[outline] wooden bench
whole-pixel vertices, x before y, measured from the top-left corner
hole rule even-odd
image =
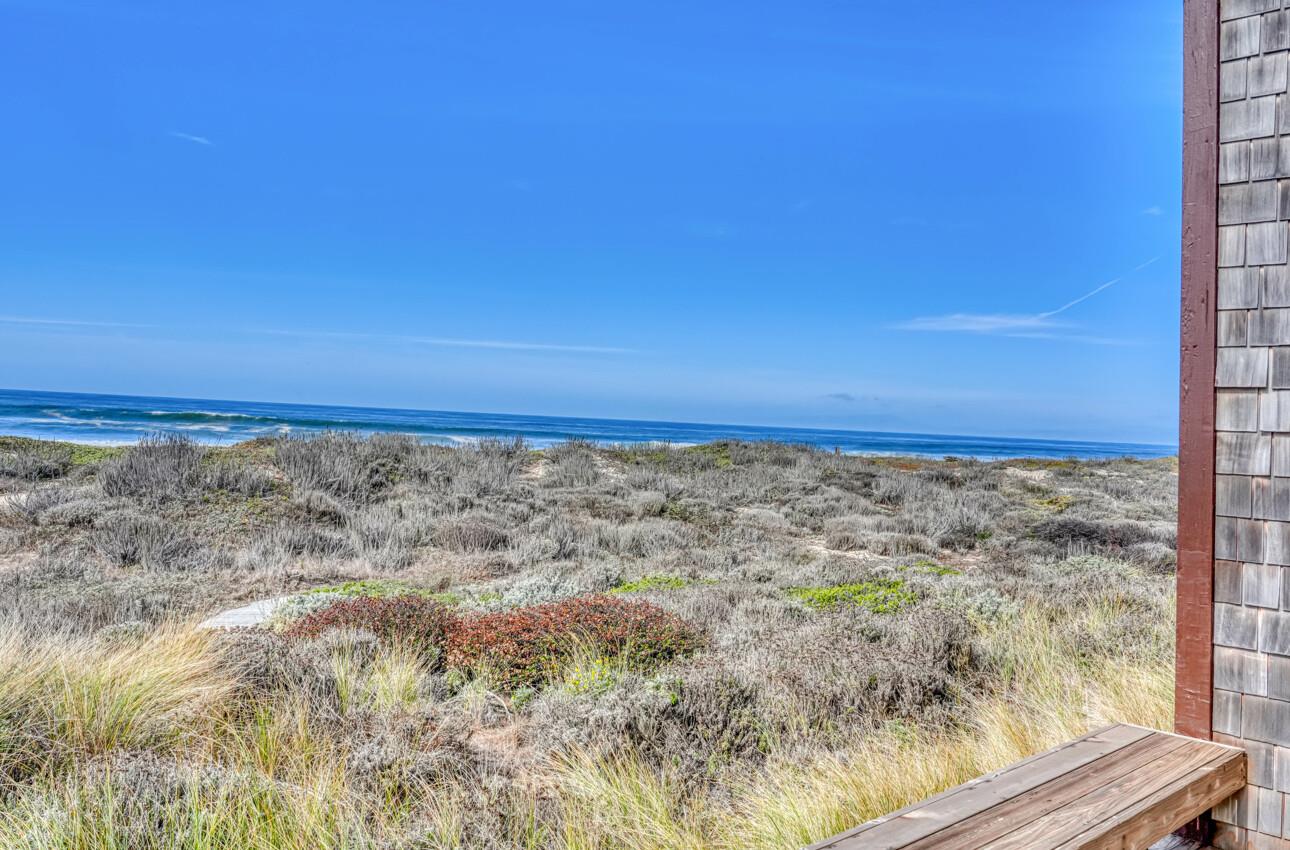
[[[968,850],[974,848],[1021,850],[1115,848],[1143,850],[1242,789],[1246,780],[1245,753],[1240,749],[1128,725],[1115,724],[813,845],[809,850]]]

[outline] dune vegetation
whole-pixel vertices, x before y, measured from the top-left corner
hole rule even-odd
[[[852,457],[793,446],[728,442],[692,447],[559,445],[537,452],[516,440],[445,449],[401,437],[328,434],[207,447],[167,436],[117,450],[0,437],[0,848],[88,850],[379,848],[556,848],[560,850],[796,848],[1109,721],[1170,725],[1176,468],[1172,461],[977,461]],[[199,630],[204,617],[253,600],[289,596],[260,629]]]

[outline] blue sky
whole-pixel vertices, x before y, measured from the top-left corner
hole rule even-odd
[[[1171,442],[1176,433],[1182,4],[1152,0],[1082,0],[1078,3],[740,2],[377,3],[0,0],[3,194],[0,198],[0,387],[637,418]]]

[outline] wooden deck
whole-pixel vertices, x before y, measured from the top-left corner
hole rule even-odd
[[[1026,850],[1104,848],[1143,850],[1243,788],[1246,777],[1245,754],[1239,749],[1128,725],[1110,726],[814,845],[808,850],[974,850]]]

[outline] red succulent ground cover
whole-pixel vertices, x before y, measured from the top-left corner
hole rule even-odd
[[[286,633],[291,637],[312,638],[332,629],[345,628],[364,629],[389,642],[402,642],[426,652],[442,650],[455,619],[452,613],[441,603],[428,599],[416,597],[393,597],[387,598],[359,597],[338,602],[324,609],[310,613],[291,625]]]
[[[462,669],[486,669],[499,685],[508,689],[539,684],[549,678],[556,666],[580,645],[608,657],[624,657],[631,666],[648,667],[691,652],[701,644],[701,635],[689,622],[650,603],[595,595],[494,613],[456,616],[439,602],[418,597],[362,598],[342,601],[301,618],[286,631],[291,637],[311,638],[333,628],[365,628],[387,641],[399,641],[420,647],[452,667]]]
[[[608,656],[625,657],[631,665],[648,666],[688,653],[699,646],[700,635],[687,621],[650,603],[598,595],[571,599],[507,611],[460,618],[450,631],[446,658],[450,667],[484,668],[507,688],[538,684],[548,677],[553,667],[580,643]]]

